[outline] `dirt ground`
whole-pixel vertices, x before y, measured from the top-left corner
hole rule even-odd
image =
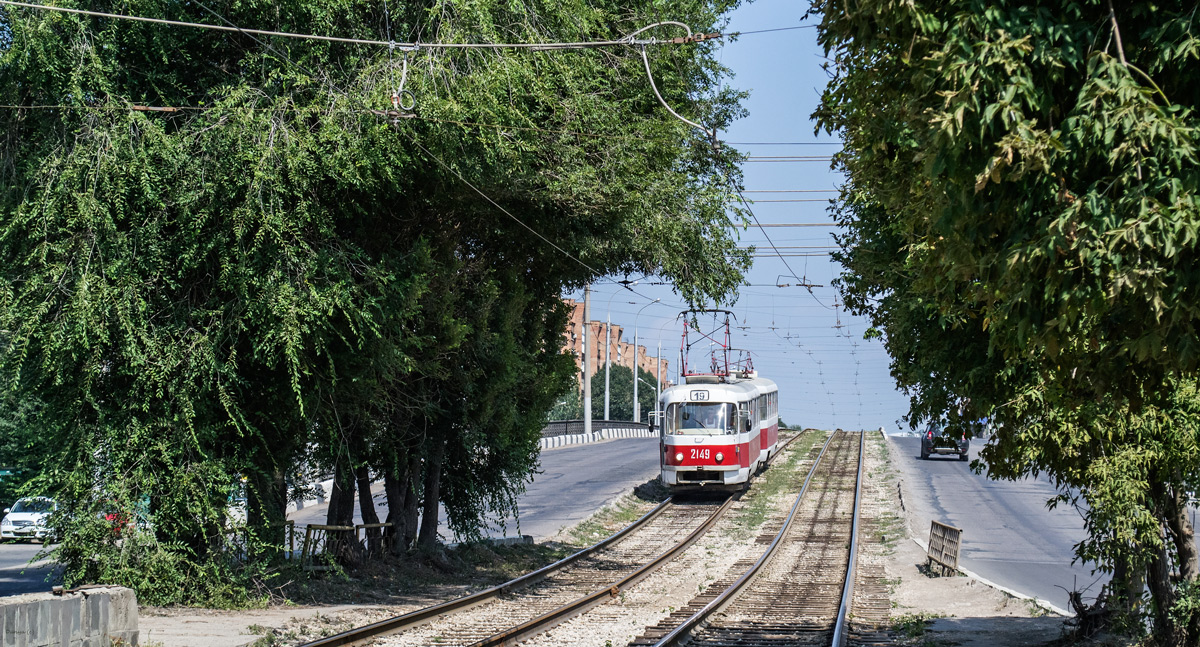
[[[898,536],[886,544],[880,556],[892,590],[892,620],[902,644],[935,647],[954,645],[986,647],[1019,647],[1043,645],[1060,640],[1066,631],[1065,619],[1024,600],[1020,600],[966,576],[932,577],[924,573],[925,553],[911,538]],[[236,647],[255,644],[262,647],[295,643],[302,636],[309,640],[412,610],[461,594],[464,587],[422,587],[419,594],[393,597],[378,604],[306,606],[278,606],[266,609],[243,611],[223,611],[143,608],[140,613],[141,644],[151,647]],[[908,526],[899,502],[894,499],[896,469],[878,463],[871,467],[875,509],[895,520],[893,533],[900,536]]]
[[[953,645],[987,647],[1021,647],[1046,644],[1060,639],[1065,631],[1064,618],[1024,600],[1020,600],[969,577],[932,577],[924,573],[925,551],[910,539],[906,538],[896,545],[885,566],[888,577],[894,584],[892,619],[908,645]]]

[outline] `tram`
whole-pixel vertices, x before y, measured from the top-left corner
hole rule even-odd
[[[681,383],[662,391],[659,401],[661,420],[659,427],[661,479],[673,492],[703,490],[738,490],[747,488],[755,473],[762,469],[778,447],[778,389],[774,382],[757,375],[748,353],[728,348],[729,311],[699,311],[725,313],[725,341],[720,343],[710,332],[699,335],[714,347],[710,371],[701,373],[688,371],[687,352],[696,343],[688,343],[689,325],[685,318],[684,342],[681,351]],[[742,353],[742,357],[731,363],[730,353]]]

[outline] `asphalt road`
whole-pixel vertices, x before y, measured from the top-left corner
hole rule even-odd
[[[44,560],[33,566],[28,564],[42,548],[42,544],[18,543],[6,543],[0,544],[0,597],[25,593],[49,591],[52,585],[58,583],[57,579],[47,583],[46,578],[51,572],[52,566]]]
[[[509,518],[484,533],[491,537],[530,535],[539,540],[552,536],[562,529],[585,519],[607,502],[658,475],[657,438],[630,438],[543,450],[541,456],[541,473],[535,474],[525,493],[518,499],[519,519]],[[327,504],[304,507],[288,515],[298,525],[326,523]],[[386,518],[387,507],[381,484],[377,484],[373,491],[377,513],[381,520]],[[439,531],[445,541],[453,541],[443,513]],[[362,523],[356,501],[355,523]]]
[[[915,526],[909,529],[915,535],[927,540],[931,519],[963,529],[960,565],[984,578],[1015,591],[1044,600],[1061,609],[1068,609],[1068,590],[1085,590],[1084,599],[1090,603],[1108,577],[1093,572],[1093,564],[1073,563],[1073,546],[1085,537],[1082,518],[1074,508],[1062,506],[1049,511],[1044,504],[1057,493],[1050,483],[1040,478],[1030,478],[1015,482],[991,480],[970,470],[969,463],[950,456],[920,460],[920,440],[916,437],[889,437],[893,460],[901,471],[903,499]],[[983,440],[972,442],[971,459],[977,458],[977,451]]]

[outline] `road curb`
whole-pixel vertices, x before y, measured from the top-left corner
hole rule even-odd
[[[1030,601],[1042,608],[1065,617],[1071,617],[1075,615],[1045,600],[1028,595],[998,584],[960,566],[956,569],[966,576],[992,588],[1018,599]],[[910,539],[924,551],[928,553],[928,543],[910,535]]]

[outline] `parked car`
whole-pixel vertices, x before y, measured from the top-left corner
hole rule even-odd
[[[19,499],[12,507],[4,509],[4,516],[0,523],[0,539],[24,539],[46,541],[52,531],[46,526],[46,520],[56,508],[56,502],[52,499],[45,497],[33,497]]]
[[[931,423],[927,428],[921,439],[921,459],[928,459],[931,454],[950,455],[958,455],[960,460],[964,461],[968,460],[969,438],[965,432],[952,432],[940,423]]]

